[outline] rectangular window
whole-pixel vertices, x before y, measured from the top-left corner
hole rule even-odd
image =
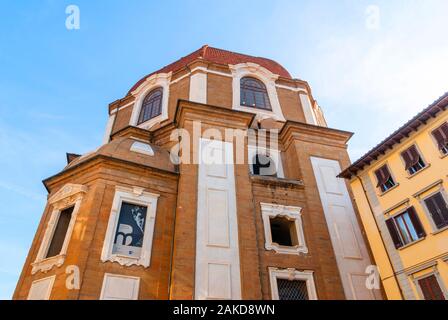
[[[143,244],[144,232],[146,219],[147,207],[139,205],[123,202],[121,206],[117,227],[115,232],[114,241],[112,252],[114,254],[123,255],[137,258],[141,256],[141,251]]]
[[[248,159],[249,169],[252,175],[268,176],[273,177],[281,178],[285,178],[283,170],[282,162],[281,151],[279,150],[252,145],[248,145]]]
[[[396,248],[404,247],[403,246],[418,240],[426,236],[426,234],[416,213],[414,208],[410,207],[404,212],[400,214],[393,217],[386,221],[387,226],[393,240]]]
[[[280,205],[278,204],[260,203],[264,228],[265,242],[265,250],[273,250],[277,253],[284,254],[295,254],[299,255],[308,253],[308,249],[305,242],[305,237],[303,229],[301,214],[302,208],[298,207]]]
[[[74,209],[74,205],[61,211],[59,215],[57,223],[45,258],[53,257],[59,255],[62,249],[66,236],[67,232],[72,216],[72,214]]]
[[[308,293],[307,285],[306,281],[302,280],[292,280],[292,281],[285,279],[277,279],[278,292],[279,300],[309,300]]]
[[[441,192],[439,192],[434,195],[429,197],[424,200],[426,206],[437,228],[440,229],[448,226],[448,209],[447,204]]]
[[[435,275],[434,274],[432,275],[419,280],[418,281],[421,291],[425,300],[445,300],[445,297],[441,288]]]
[[[446,121],[444,124],[432,132],[432,134],[437,143],[438,147],[442,154],[447,155],[448,153],[448,124]]]
[[[401,154],[401,158],[402,157],[405,163],[405,170],[407,170],[410,175],[412,175],[416,173],[422,169],[425,168],[426,165],[423,159],[418,151],[416,146],[414,145],[409,148],[403,152]]]
[[[297,236],[297,232],[294,220],[289,219],[282,217],[278,216],[274,218],[270,218],[270,224],[271,230],[272,242],[282,246],[295,246],[300,245]]]
[[[138,187],[128,188],[116,186],[115,195],[113,200],[100,260],[104,262],[108,261],[115,262],[125,266],[138,265],[146,267],[150,265],[152,246],[153,240],[157,206],[159,195],[144,191]]]
[[[392,177],[392,176],[386,164],[374,172],[377,178],[377,187],[383,192],[385,192],[395,186],[396,184]]]
[[[314,281],[313,271],[307,270],[296,270],[292,268],[284,269],[273,267],[268,267],[269,273],[272,300],[316,300],[318,299]]]

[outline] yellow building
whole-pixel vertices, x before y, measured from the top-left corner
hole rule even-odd
[[[385,293],[389,299],[415,299],[438,300],[448,299],[448,170],[448,92],[425,109],[341,173],[340,177],[349,179],[361,220],[364,226],[371,249],[377,265]]]

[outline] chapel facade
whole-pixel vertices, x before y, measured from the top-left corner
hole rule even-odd
[[[292,300],[325,299],[381,299],[380,289],[367,287],[368,269],[373,263],[345,181],[337,176],[341,169],[350,165],[346,144],[353,133],[329,128],[307,82],[292,77],[286,69],[273,60],[236,53],[203,45],[194,52],[142,78],[120,99],[110,104],[103,144],[97,150],[81,155],[68,153],[66,168],[43,181],[48,191],[48,200],[14,294],[14,299],[276,299]]]

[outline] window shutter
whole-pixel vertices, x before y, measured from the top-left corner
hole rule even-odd
[[[446,145],[448,144],[448,123],[446,123],[442,125],[442,126],[435,130],[432,133],[438,144],[438,146],[440,149]]]
[[[418,237],[421,238],[426,236],[426,233],[415,210],[413,206],[408,209],[408,213],[412,223],[416,231]]]
[[[432,274],[431,276],[418,280],[419,285],[423,294],[425,300],[445,300],[444,294],[443,293],[440,287],[436,277]]]
[[[391,176],[391,175],[388,169],[387,165],[385,165],[374,172],[377,178],[378,182],[377,187],[379,187],[387,182]]]
[[[411,160],[411,166],[412,166],[416,165],[419,161],[420,159],[420,155],[415,145],[413,145],[413,146],[409,148],[409,153]]]
[[[447,225],[448,225],[448,208],[446,203],[441,193],[437,193],[437,194],[425,200],[425,202],[430,212],[434,222],[439,229]]]
[[[399,235],[394,222],[393,219],[390,219],[386,221],[386,224],[393,241],[395,246],[397,249],[403,246],[403,243]]]
[[[375,171],[375,176],[376,174],[377,180],[378,182],[376,187],[380,187],[380,186],[382,183],[383,179],[382,175],[382,171],[383,170],[379,169]]]
[[[415,145],[413,145],[401,154],[405,162],[405,169],[407,170],[411,167],[417,164],[420,159],[420,155]]]
[[[434,196],[434,199],[440,214],[441,215],[445,225],[447,225],[448,223],[448,209],[447,204],[444,199],[441,193],[439,193]]]
[[[442,227],[443,225],[443,221],[440,216],[437,212],[437,208],[435,204],[432,199],[433,198],[429,198],[425,200],[425,203],[428,209],[435,224],[438,229]]]
[[[405,151],[400,154],[405,162],[405,170],[408,170],[412,165],[412,159],[408,148],[408,150]]]
[[[448,123],[444,123],[441,127],[442,128],[440,128],[445,138],[445,142],[448,142]]]

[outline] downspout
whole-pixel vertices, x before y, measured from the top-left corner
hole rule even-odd
[[[383,246],[385,249],[386,255],[388,259],[389,264],[391,267],[393,271],[393,276],[398,286],[400,294],[401,299],[405,301],[402,289],[400,285],[400,283],[396,275],[396,272],[388,251],[383,238],[381,235],[381,231],[379,227],[378,223],[375,217],[373,207],[368,196],[363,182],[361,178],[357,175],[356,176],[357,180],[358,179],[361,184],[363,191],[364,195],[366,199],[374,221],[377,229],[380,234],[381,241]]]

